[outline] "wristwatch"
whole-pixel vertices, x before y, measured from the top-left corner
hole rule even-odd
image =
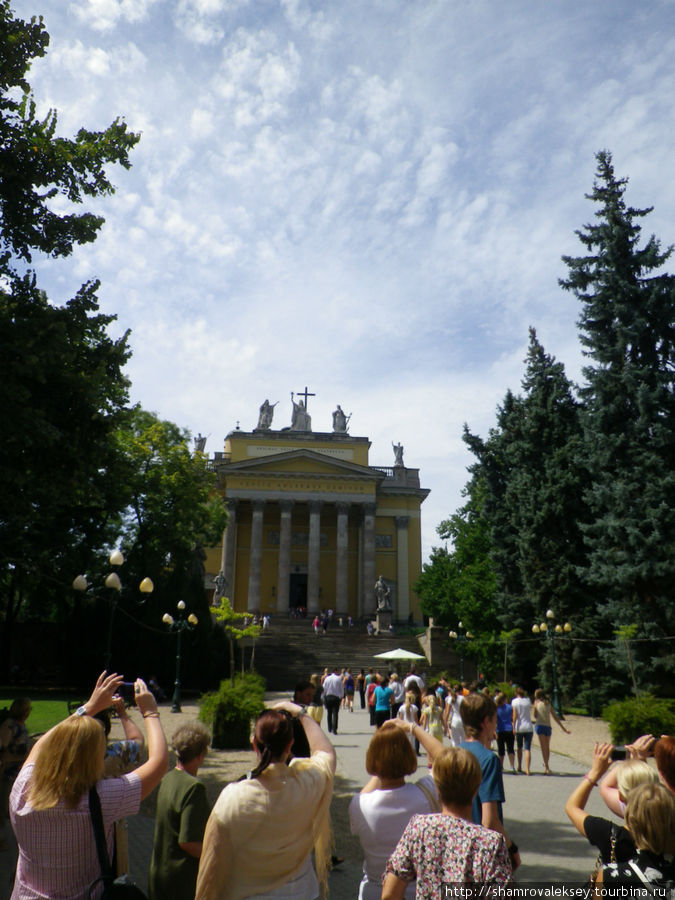
[[[86,705],[81,705],[83,706],[78,707],[76,711],[76,715],[81,717],[87,715]]]

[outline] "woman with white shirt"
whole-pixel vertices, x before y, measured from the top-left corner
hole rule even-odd
[[[463,722],[461,717],[460,708],[464,698],[457,685],[449,691],[445,701],[444,719],[445,729],[450,739],[452,746],[458,747],[460,743],[466,739]]]
[[[406,781],[406,776],[417,771],[417,757],[408,739],[409,734],[416,736],[432,760],[442,749],[442,743],[415,724],[399,718],[385,722],[372,738],[366,754],[366,770],[372,777],[360,793],[352,798],[349,809],[351,832],[359,837],[364,854],[363,875],[359,891],[359,900],[380,900],[382,889],[382,879],[387,861],[413,815],[439,811],[440,807],[433,779],[428,775],[413,783]],[[406,897],[411,900],[416,896],[414,881],[407,890]]]
[[[398,711],[398,718],[407,724],[410,730],[409,737],[411,746],[415,747],[415,739],[412,733],[412,726],[419,723],[419,709],[415,702],[415,697],[414,693],[409,691],[405,695],[405,701]]]

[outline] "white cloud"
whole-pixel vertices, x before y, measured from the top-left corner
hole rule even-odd
[[[40,112],[58,108],[60,132],[103,128],[119,114],[143,137],[131,155],[132,169],[112,171],[116,196],[86,205],[107,218],[98,241],[78,249],[70,260],[40,263],[39,280],[55,299],[66,300],[85,278],[101,276],[101,308],[119,314],[119,331],[132,328],[134,399],[193,430],[212,435],[207,449],[221,449],[222,437],[238,421],[250,428],[264,396],[280,400],[278,422],[289,417],[288,393],[310,384],[315,422],[328,422],[335,402],[354,413],[354,433],[371,435],[373,463],[391,464],[391,440],[400,441],[432,493],[424,506],[425,549],[434,542],[434,525],[458,506],[470,459],[461,439],[462,422],[484,435],[507,388],[519,390],[529,324],[575,378],[582,364],[576,332],[577,302],[558,288],[562,253],[584,252],[573,233],[594,215],[583,195],[592,186],[595,150],[612,149],[618,174],[631,176],[628,200],[633,206],[657,205],[644,227],[672,243],[675,182],[663,175],[672,168],[672,123],[675,113],[675,23],[660,4],[641,6],[618,0],[609,18],[600,4],[516,0],[513,4],[342,0],[339,4],[306,0],[81,0],[46,18],[52,38],[47,57],[29,72]],[[13,0],[23,19],[34,13],[32,0]]]

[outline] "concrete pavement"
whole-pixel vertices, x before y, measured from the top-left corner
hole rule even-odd
[[[589,766],[553,752],[551,758],[552,776],[504,774],[506,797],[504,816],[506,829],[521,849],[522,865],[517,874],[519,883],[538,881],[562,883],[586,882],[597,854],[571,825],[564,812],[565,800]],[[340,710],[338,734],[331,737],[337,752],[338,764],[331,810],[337,855],[344,857],[344,862],[330,873],[330,900],[353,900],[358,896],[362,859],[359,842],[349,834],[348,809],[350,798],[366,783],[365,752],[372,733],[367,712],[358,710],[352,714]],[[154,829],[152,803],[146,800],[142,813],[129,820],[130,874],[145,889]],[[214,800],[223,785],[250,767],[253,755],[246,751],[223,754],[213,751],[200,775],[205,780],[210,797]],[[8,900],[16,851],[12,834],[10,850],[0,852],[0,900]],[[196,717],[198,707],[186,704],[181,715],[172,715],[167,707],[161,707],[161,717],[168,738],[183,720]],[[586,809],[591,813],[611,817],[595,790]],[[542,771],[542,764],[538,749],[533,744],[533,771]],[[414,780],[426,772],[426,757],[422,756]]]

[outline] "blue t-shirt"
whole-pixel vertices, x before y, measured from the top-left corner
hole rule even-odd
[[[482,824],[482,803],[489,802],[496,802],[499,819],[503,822],[502,804],[505,800],[501,766],[497,755],[477,741],[463,741],[459,746],[474,754],[480,763],[482,772],[482,778],[477,795],[473,800],[472,813],[472,821],[477,824]]]
[[[375,690],[375,711],[385,711],[390,709],[391,705],[391,698],[393,694],[392,690],[388,687],[384,687],[378,686]]]
[[[505,703],[497,707],[497,732],[513,732],[512,707],[510,703]]]

